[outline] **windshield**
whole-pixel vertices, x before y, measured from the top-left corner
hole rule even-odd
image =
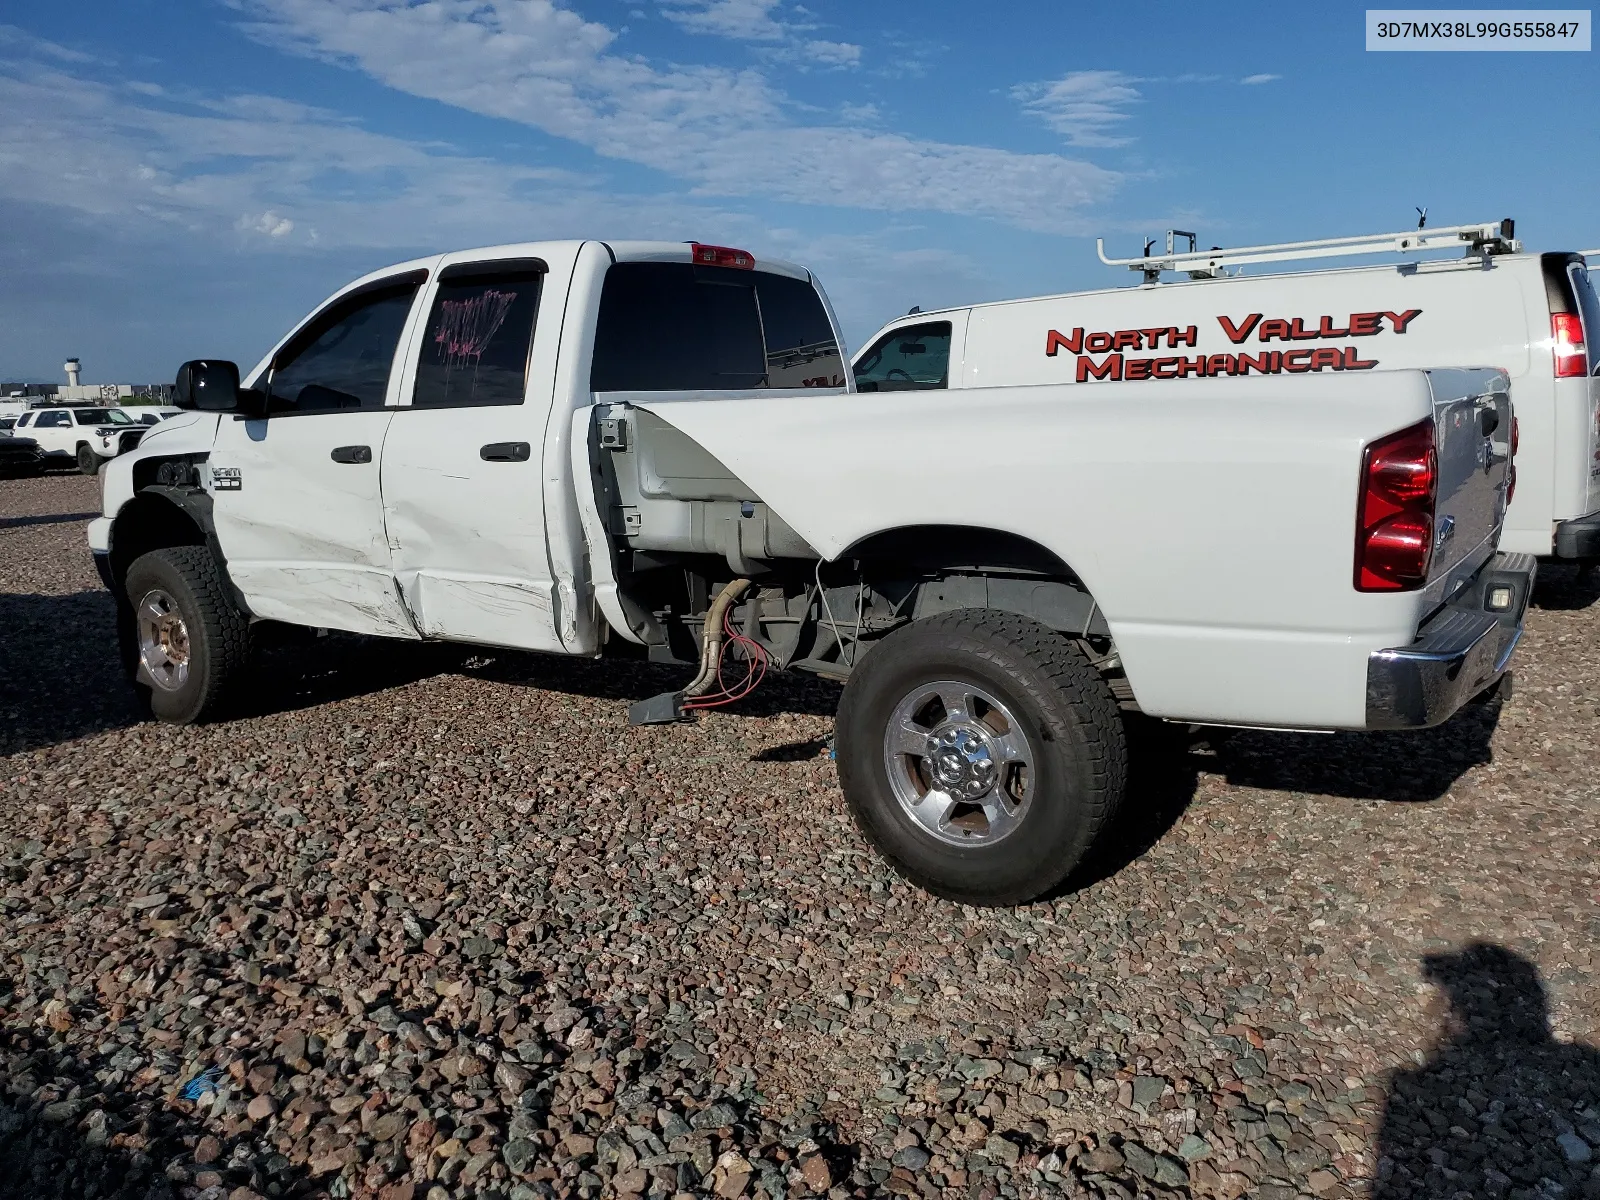
[[[79,425],[120,425],[137,423],[120,409],[89,409],[75,410],[74,415]]]
[[[878,341],[857,360],[854,370],[857,391],[877,391],[933,389],[946,387],[952,328],[949,322],[934,323],[898,328]]]

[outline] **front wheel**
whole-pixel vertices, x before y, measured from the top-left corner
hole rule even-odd
[[[77,467],[80,474],[94,476],[100,471],[101,460],[87,444],[78,446],[76,457]]]
[[[1125,787],[1127,752],[1124,728],[1111,691],[1074,643],[1026,617],[988,610],[962,610],[915,622],[888,636],[867,655],[846,684],[838,715],[836,746],[843,793],[861,830],[905,877],[937,895],[979,905],[1023,904],[1057,887],[1082,860],[1119,805]]]
[[[123,650],[155,717],[170,724],[190,724],[216,716],[248,661],[249,621],[232,603],[211,553],[202,546],[179,546],[152,551],[135,560],[125,577],[128,605],[123,614]]]

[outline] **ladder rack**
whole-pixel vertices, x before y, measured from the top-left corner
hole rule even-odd
[[[1514,220],[1507,218],[1501,221],[1385,234],[1361,235],[1249,247],[1174,252],[1174,237],[1169,235],[1167,253],[1133,258],[1114,259],[1106,256],[1103,239],[1097,239],[1097,253],[1103,264],[1126,267],[1142,273],[1146,282],[1158,282],[1162,271],[1186,272],[1191,279],[1222,278],[1227,268],[1260,263],[1384,253],[1405,253],[1466,247],[1468,256],[1520,252],[1523,246],[1514,238]]]

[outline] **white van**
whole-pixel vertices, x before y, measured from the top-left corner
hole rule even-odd
[[[855,386],[862,391],[1070,383],[1099,386],[1134,380],[1370,371],[1447,365],[1499,367],[1508,373],[1520,435],[1515,492],[1499,548],[1505,551],[1574,559],[1600,559],[1600,301],[1580,253],[1524,253],[1507,222],[1224,251],[1172,252],[1129,260],[1101,259],[1140,271],[1146,282],[1134,287],[1007,301],[905,316],[887,325],[854,359]],[[1251,276],[1224,272],[1253,263],[1395,251],[1408,254],[1465,245],[1466,257]],[[1177,282],[1159,282],[1162,273],[1189,274]]]

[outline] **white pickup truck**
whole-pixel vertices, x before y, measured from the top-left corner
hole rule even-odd
[[[1505,374],[1489,370],[1145,382],[1114,390],[1055,386],[859,394],[849,383],[828,301],[805,269],[708,245],[584,241],[500,246],[405,263],[353,282],[292,329],[241,382],[230,362],[185,363],[176,391],[188,413],[163,423],[104,473],[104,513],[88,536],[119,615],[128,661],[158,718],[190,723],[216,711],[245,670],[253,621],[592,656],[635,655],[697,671],[683,690],[634,706],[635,721],[669,720],[738,699],[769,669],[800,669],[845,681],[835,741],[844,793],[863,830],[906,875],[942,894],[980,903],[1020,902],[1054,887],[1082,857],[1124,794],[1127,711],[1186,722],[1325,729],[1394,728],[1438,723],[1499,679],[1518,637],[1535,569],[1531,556],[1496,554],[1508,483],[1512,422]]]
[[[1524,253],[1509,221],[1221,250],[1178,249],[1174,240],[1195,235],[1169,231],[1167,249],[1131,259],[1101,259],[1141,274],[1140,286],[1005,301],[931,312],[914,311],[884,327],[855,358],[856,385],[863,390],[967,388],[1048,384],[1112,386],[1152,379],[1186,380],[1351,373],[1470,364],[1501,366],[1510,376],[1520,431],[1515,498],[1507,514],[1501,549],[1580,561],[1600,561],[1600,304],[1582,253]],[[1401,256],[1392,264],[1270,274],[1243,274],[1261,264],[1381,254]]]

